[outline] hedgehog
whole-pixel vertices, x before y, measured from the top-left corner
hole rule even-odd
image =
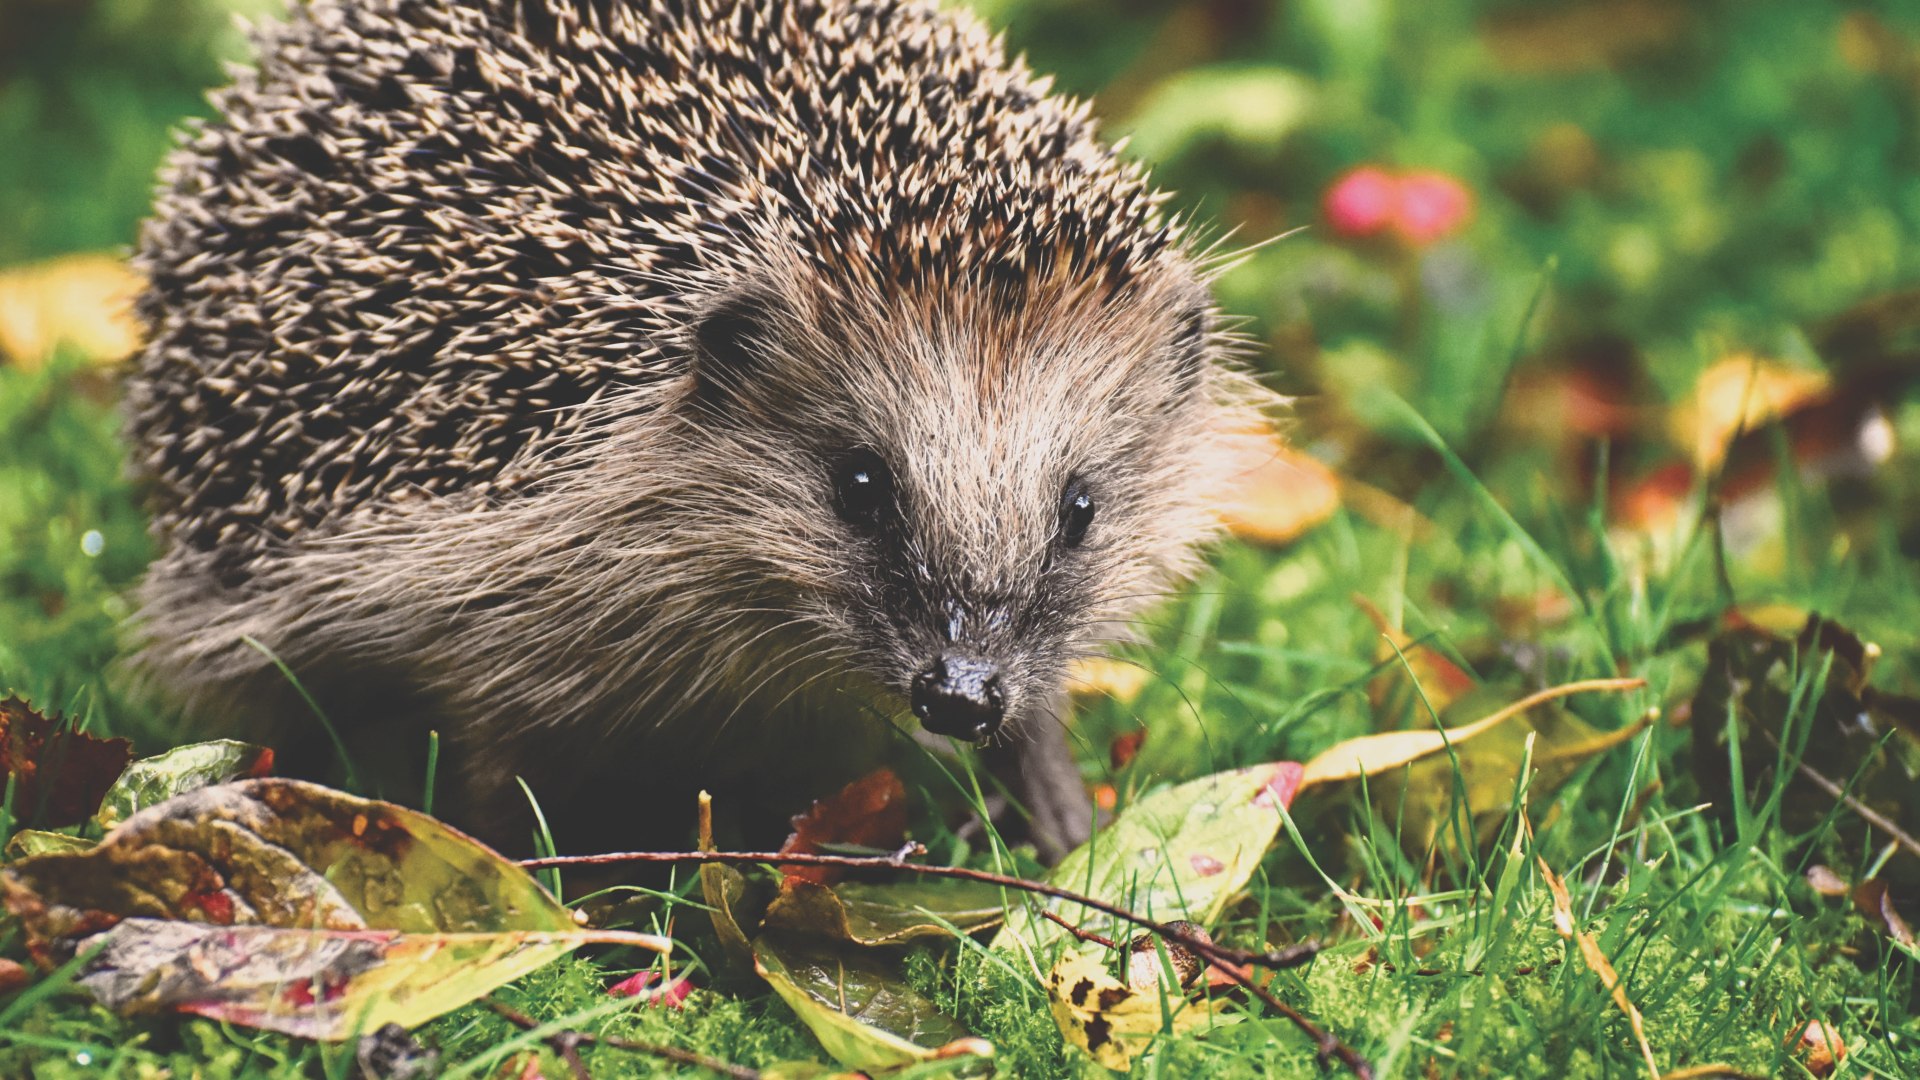
[[[306,0],[256,36],[257,63],[212,97],[217,116],[182,136],[136,250],[145,338],[128,390],[128,424],[161,552],[139,590],[137,670],[185,716],[314,731],[309,705],[372,761],[409,761],[422,728],[441,733],[450,816],[490,837],[526,837],[528,787],[563,840],[685,788],[820,792],[920,732],[984,746],[1044,850],[1055,854],[1087,835],[1093,818],[1065,725],[1071,665],[1127,637],[1140,614],[1196,569],[1237,458],[1233,441],[1267,406],[1208,293],[1216,256],[1135,164],[1098,139],[1089,105],[1060,95],[970,17],[918,0]]]

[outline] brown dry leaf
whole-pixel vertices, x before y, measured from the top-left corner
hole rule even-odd
[[[43,715],[15,696],[0,700],[0,785],[10,778],[13,786],[12,812],[17,821],[56,828],[77,824],[91,816],[132,759],[132,744],[126,739],[103,739],[77,731]]]
[[[1915,933],[1895,907],[1892,894],[1885,881],[1873,877],[1852,889],[1852,898],[1857,910],[1875,924],[1876,928],[1900,944],[1909,946],[1916,945]]]
[[[125,358],[139,347],[139,330],[131,306],[143,282],[121,258],[104,254],[77,254],[0,272],[0,360],[28,369],[35,368],[64,344],[92,362],[110,363]]]
[[[1712,473],[1723,461],[1730,445],[1739,435],[1791,413],[1827,395],[1831,384],[1826,373],[1793,367],[1744,353],[1723,357],[1700,376],[1689,401],[1671,413],[1670,435],[1691,457],[1695,468],[1702,473]]]
[[[1332,471],[1314,458],[1289,448],[1276,432],[1266,431],[1249,437],[1244,458],[1249,464],[1237,477],[1220,515],[1235,537],[1268,545],[1286,545],[1329,518],[1340,506],[1340,483]]]
[[[1398,731],[1358,737],[1344,741],[1320,753],[1306,763],[1298,786],[1302,789],[1319,784],[1355,779],[1394,770],[1473,738],[1541,704],[1582,692],[1631,690],[1646,686],[1644,678],[1584,680],[1540,691],[1500,709],[1477,721],[1449,729]]]
[[[1556,931],[1562,938],[1576,944],[1589,968],[1595,972],[1622,1012],[1627,1016],[1651,1076],[1657,1080],[1661,1075],[1646,1035],[1642,1015],[1625,993],[1620,978],[1592,934],[1577,931],[1572,910],[1570,896],[1564,883],[1551,869],[1543,858],[1536,857],[1537,866],[1553,896],[1553,920]]]
[[[907,812],[905,787],[895,773],[883,767],[847,785],[834,795],[817,801],[805,812],[790,819],[794,830],[779,850],[786,854],[816,854],[827,844],[843,844],[894,850],[904,842]],[[781,871],[788,878],[829,885],[843,875],[831,867],[783,866]]]

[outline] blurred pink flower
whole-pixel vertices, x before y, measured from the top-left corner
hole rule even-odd
[[[1469,188],[1452,176],[1435,170],[1420,170],[1397,176],[1376,165],[1358,167],[1342,175],[1326,192],[1323,210],[1336,235],[1352,238],[1368,238],[1390,230],[1406,243],[1419,248],[1458,232],[1473,216],[1474,200]]]
[[[1394,220],[1395,230],[1410,244],[1425,245],[1449,236],[1463,228],[1473,215],[1474,201],[1471,192],[1456,178],[1438,171],[1417,171],[1401,177],[1398,182],[1398,204]]]
[[[1343,175],[1327,191],[1322,209],[1336,234],[1349,237],[1366,237],[1376,235],[1393,223],[1400,203],[1399,182],[1385,170],[1375,166],[1361,166]]]

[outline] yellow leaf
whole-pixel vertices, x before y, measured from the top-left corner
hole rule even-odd
[[[1189,1001],[1175,988],[1170,988],[1164,1002],[1158,986],[1132,989],[1107,972],[1098,954],[1067,953],[1051,971],[1046,981],[1052,1012],[1066,1040],[1091,1054],[1098,1065],[1121,1072],[1130,1071],[1132,1063],[1164,1030],[1179,1033],[1203,1027],[1216,1020],[1210,1003]]]
[[[1265,431],[1244,437],[1246,468],[1239,474],[1220,516],[1237,538],[1275,546],[1289,543],[1329,518],[1340,505],[1339,481],[1328,467],[1311,457],[1290,449],[1275,432]]]
[[[1696,384],[1690,402],[1674,411],[1670,429],[1675,440],[1692,455],[1696,467],[1705,474],[1714,471],[1724,459],[1729,446],[1740,433],[1760,426],[1824,396],[1831,385],[1825,373],[1797,368],[1747,354],[1734,354],[1723,358],[1703,373]]]
[[[1068,684],[1073,693],[1108,697],[1123,705],[1132,702],[1144,687],[1151,676],[1147,668],[1137,663],[1129,663],[1112,657],[1099,656],[1085,658],[1075,663],[1068,673]]]
[[[139,347],[140,333],[131,308],[142,282],[121,258],[103,254],[79,254],[0,272],[0,359],[28,369],[41,365],[60,345],[72,348],[92,362],[111,363],[127,357]]]
[[[1301,789],[1318,784],[1369,776],[1396,769],[1474,737],[1540,704],[1582,692],[1636,689],[1645,685],[1645,679],[1632,678],[1584,680],[1540,691],[1472,723],[1450,729],[1388,732],[1345,740],[1307,761],[1300,783]]]

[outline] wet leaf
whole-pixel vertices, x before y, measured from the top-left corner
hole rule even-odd
[[[1208,925],[1232,895],[1242,888],[1281,829],[1280,807],[1289,806],[1300,783],[1301,765],[1284,761],[1221,773],[1153,792],[1127,808],[1112,824],[1062,860],[1047,876],[1046,882],[1078,891],[1160,921],[1186,920]],[[1007,924],[993,940],[993,949],[1012,948],[1021,940],[1042,954],[1067,932],[1038,913],[1044,908],[1110,939],[1124,936],[1131,928],[1069,902],[1028,897],[1012,909]]]
[[[264,777],[273,771],[273,750],[236,740],[216,740],[182,746],[156,756],[131,762],[106,793],[94,818],[102,828],[109,829],[139,810],[193,790],[238,779]]]
[[[1163,997],[1157,979],[1140,988],[1129,987],[1110,974],[1098,955],[1070,953],[1062,957],[1047,976],[1046,987],[1055,1020],[1068,1042],[1088,1052],[1100,1066],[1128,1073],[1133,1063],[1163,1032],[1179,1033],[1208,1026],[1218,1019],[1209,1003],[1189,1001],[1175,988]]]
[[[881,768],[853,782],[830,797],[815,802],[809,810],[792,818],[793,831],[779,850],[784,854],[820,853],[825,845],[847,845],[888,850],[897,849],[904,841],[906,825],[906,793],[901,780],[889,769]],[[830,884],[843,875],[833,867],[792,866],[781,868],[787,879]]]
[[[810,882],[790,880],[766,912],[766,927],[870,946],[894,945],[921,938],[953,936],[949,924],[964,934],[991,927],[1003,919],[1003,891],[995,885],[961,880],[911,880],[892,884],[843,883],[830,888]]]
[[[171,1010],[314,1039],[342,1039],[370,1026],[393,1024],[409,1029],[465,1004],[585,943],[643,944],[636,935],[615,931],[508,931],[485,933],[403,933],[391,930],[305,930],[253,925],[225,925],[131,917],[86,940],[83,947],[100,949],[76,981],[103,1004],[126,1013]]]
[[[717,863],[702,863],[699,869],[703,897],[709,908],[711,922],[728,960],[740,968],[752,964],[752,951],[746,926],[759,927],[759,910],[765,903],[763,894],[756,902],[749,902],[749,893],[759,893],[745,875],[733,867]],[[701,850],[714,851],[711,823],[711,796],[703,791],[700,795],[700,824],[699,843]]]
[[[124,739],[103,739],[77,731],[39,713],[17,696],[0,700],[0,781],[10,778],[13,785],[12,812],[15,820],[55,828],[78,824],[93,813],[100,800],[132,758],[131,743]]]
[[[122,1009],[173,1007],[314,1038],[342,1038],[360,1026],[414,1022],[472,999],[585,943],[610,941],[661,949],[665,942],[647,935],[585,930],[523,870],[477,842],[420,813],[296,781],[268,779],[206,787],[133,814],[90,851],[42,855],[0,868],[0,896],[25,929],[30,953],[48,967],[97,944],[106,950],[83,970],[79,980]]]
[[[961,1024],[911,988],[883,954],[867,950],[838,948],[769,934],[753,942],[756,969],[816,1037],[832,1058],[853,1069],[885,1068],[957,1053],[991,1057],[992,1045],[973,1037]]]

